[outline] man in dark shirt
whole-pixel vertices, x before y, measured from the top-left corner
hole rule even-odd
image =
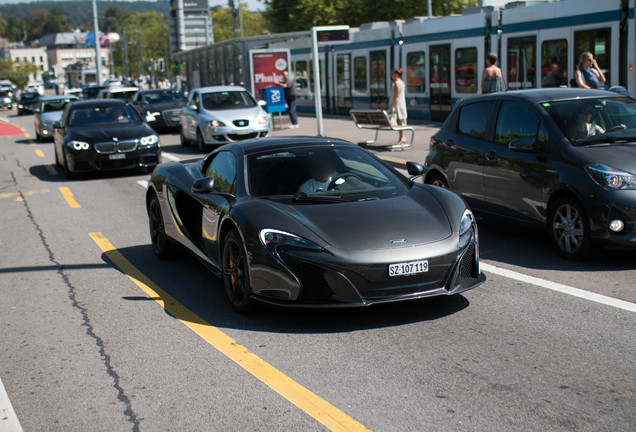
[[[285,100],[287,104],[288,110],[287,110],[292,124],[288,128],[298,128],[298,120],[296,110],[296,96],[295,81],[289,77],[288,71],[286,69],[283,73],[283,80],[281,81],[274,80],[274,84],[284,87],[284,94]]]

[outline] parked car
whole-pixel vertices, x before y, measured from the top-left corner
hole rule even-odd
[[[68,95],[63,95],[61,96],[54,96],[44,97],[39,99],[38,107],[35,109],[34,120],[34,125],[36,137],[39,141],[43,141],[44,139],[53,138],[55,126],[54,125],[59,122],[63,112],[67,104],[78,99],[76,96]]]
[[[0,89],[0,108],[5,109],[11,110],[13,107],[13,102],[12,95],[9,91]]]
[[[464,99],[454,109],[441,128],[431,139],[424,182],[452,189],[461,195],[475,211],[545,228],[553,244],[562,256],[572,259],[588,257],[594,243],[636,250],[636,100],[616,93],[597,90],[564,88],[527,90],[493,94]]]
[[[181,144],[186,147],[195,142],[200,151],[205,151],[208,145],[220,145],[230,142],[239,141],[247,139],[269,137],[272,133],[272,123],[268,114],[245,88],[237,86],[216,86],[196,89],[191,92],[186,105],[181,112]]]
[[[122,100],[126,102],[132,102],[133,97],[140,89],[136,87],[118,87],[116,88],[110,88],[101,90],[98,95],[97,99],[118,99]]]
[[[134,96],[132,102],[137,109],[155,131],[160,132],[176,132],[180,129],[179,118],[181,110],[185,103],[185,98],[178,90],[172,89],[152,89],[138,91]]]
[[[202,159],[167,163],[156,168],[149,181],[146,200],[153,251],[160,258],[169,258],[181,244],[222,278],[231,306],[241,312],[249,310],[257,300],[279,305],[315,307],[362,306],[441,295],[451,295],[476,287],[486,280],[479,267],[477,226],[470,210],[458,195],[450,191],[428,185],[416,184],[363,149],[349,142],[329,138],[284,137],[248,140],[225,145]],[[411,175],[421,174],[424,168],[420,163],[408,163]],[[318,188],[317,180],[325,182]]]
[[[13,82],[9,80],[0,80],[0,90],[3,91],[7,92],[8,96],[15,102],[17,100],[16,95],[17,88],[15,84],[13,84]]]
[[[32,114],[38,105],[38,101],[41,96],[37,91],[33,90],[25,90],[21,92],[21,93],[17,103],[17,114],[20,116],[26,114]]]
[[[152,130],[131,105],[119,100],[90,100],[70,103],[66,107],[54,134],[56,164],[64,169],[67,178],[72,178],[82,173],[140,168],[150,170],[160,163],[160,145],[159,136]]]

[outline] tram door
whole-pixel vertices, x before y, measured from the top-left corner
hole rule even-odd
[[[452,104],[450,82],[451,60],[451,44],[430,46],[429,53],[430,76],[429,80],[430,84],[430,110],[431,120],[436,121],[443,121],[449,114],[452,108]]]
[[[383,51],[370,51],[370,76],[371,80],[370,95],[370,107],[376,109],[387,109],[386,66],[386,51],[382,50]]]
[[[352,107],[352,96],[351,77],[352,73],[351,68],[351,54],[338,54],[336,61],[336,75],[337,79],[336,84],[336,94],[337,114],[342,115],[348,115],[350,110]]]

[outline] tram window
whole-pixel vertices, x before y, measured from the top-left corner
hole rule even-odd
[[[457,93],[476,93],[478,89],[477,82],[477,48],[472,47],[470,48],[461,48],[455,50],[455,89]]]
[[[527,88],[536,88],[536,36],[528,36],[517,38],[509,38],[507,42],[507,75],[508,87],[512,89]]]
[[[574,32],[574,64],[578,67],[580,56],[583,52],[588,51],[592,52],[597,63],[606,78],[605,87],[607,88],[611,87],[610,80],[611,76],[610,69],[610,56],[611,48],[610,43],[611,29],[605,28],[592,30],[578,31]]]
[[[488,117],[493,102],[488,101],[465,105],[461,110],[459,114],[458,131],[460,133],[473,136],[478,138],[485,139],[486,137],[486,129]]]
[[[295,64],[295,80],[297,89],[308,89],[308,76],[307,61],[297,61]]]
[[[407,93],[425,93],[426,89],[425,68],[426,68],[425,53],[424,51],[413,52],[407,53],[406,61],[407,65],[406,69],[407,75]]]
[[[366,57],[354,57],[354,91],[365,94],[367,93],[367,74]]]
[[[312,93],[314,90],[314,71],[313,60],[309,60],[309,78],[310,86]],[[324,71],[322,69],[323,65],[323,61],[319,59],[318,69],[319,67],[320,73],[321,81],[320,85],[322,90],[324,91],[325,85],[324,75]]]
[[[567,39],[559,39],[557,40],[550,40],[542,42],[541,49],[541,71],[542,87],[558,87],[562,85],[567,85],[568,78],[567,69],[568,60],[567,57]]]

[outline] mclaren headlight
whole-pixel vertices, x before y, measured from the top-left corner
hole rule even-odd
[[[84,150],[88,150],[90,149],[90,145],[88,143],[80,141],[72,141],[67,144],[75,150],[80,151]]]
[[[281,246],[319,251],[323,250],[322,247],[313,242],[296,235],[283,231],[272,229],[262,229],[259,236],[262,244],[272,253],[276,255],[276,249]]]
[[[595,164],[590,164],[585,166],[586,171],[597,184],[608,190],[632,190],[636,189],[636,175],[628,172],[622,171],[612,167],[602,164],[597,163]]]
[[[140,146],[150,146],[155,145],[159,142],[159,138],[158,136],[153,134],[153,135],[146,136],[141,138],[140,141]]]
[[[460,236],[468,232],[475,223],[475,219],[473,214],[470,210],[466,209],[463,214],[460,223],[459,232]]]

